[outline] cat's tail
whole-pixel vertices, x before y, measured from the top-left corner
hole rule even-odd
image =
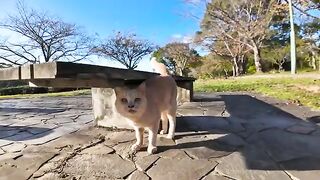
[[[169,74],[166,67],[163,63],[158,62],[155,57],[152,57],[150,62],[151,62],[152,67],[153,67],[156,72],[163,76],[168,76]]]

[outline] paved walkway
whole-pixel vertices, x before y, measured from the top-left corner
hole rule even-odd
[[[147,155],[145,149],[134,155],[130,152],[130,147],[134,142],[135,137],[133,132],[129,130],[119,130],[104,128],[89,127],[92,120],[90,109],[91,98],[87,97],[63,98],[49,98],[26,100],[0,100],[0,130],[5,136],[0,135],[2,155],[0,155],[0,179],[151,179],[203,179],[207,180],[214,179],[222,180],[227,179],[286,179],[290,180],[303,179],[311,180],[320,178],[320,112],[313,112],[305,108],[259,96],[255,97],[244,94],[225,94],[197,94],[198,102],[186,103],[181,106],[178,111],[179,117],[177,121],[177,134],[174,141],[158,136],[158,153],[153,155]]]
[[[40,145],[58,138],[64,135],[77,131],[81,128],[92,126],[93,122],[93,118],[91,104],[91,96],[85,96],[80,98],[69,97],[61,98],[56,98],[52,97],[48,98],[22,99],[16,99],[0,100],[0,155],[12,152],[18,152],[24,149],[28,145]]]

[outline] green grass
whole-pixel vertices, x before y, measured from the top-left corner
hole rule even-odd
[[[48,92],[48,90],[47,88],[39,87],[30,87],[26,85],[22,86],[8,87],[0,87],[0,96],[6,95],[23,94],[31,94],[40,93],[44,93]]]
[[[6,99],[13,98],[17,99],[24,98],[33,98],[50,97],[69,97],[83,95],[87,95],[91,94],[91,90],[85,89],[87,90],[80,90],[74,91],[62,92],[52,93],[34,94],[26,94],[10,95],[0,96],[0,99]]]
[[[288,100],[294,102],[298,102],[303,105],[316,109],[320,110],[320,93],[309,89],[320,86],[320,79],[308,77],[299,78],[298,76],[294,77],[276,77],[278,78],[270,77],[262,77],[256,78],[252,77],[240,78],[209,80],[197,80],[194,87],[196,92],[234,92],[241,91],[250,92],[254,92],[266,95],[280,99],[284,100]]]

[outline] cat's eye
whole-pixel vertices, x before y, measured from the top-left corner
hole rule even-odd
[[[141,98],[135,98],[135,102],[140,102],[141,100]]]
[[[126,98],[122,98],[121,101],[121,102],[126,103],[127,103],[127,99]]]

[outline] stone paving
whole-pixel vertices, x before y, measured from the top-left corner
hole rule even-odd
[[[304,179],[311,180],[320,178],[320,111],[311,111],[307,108],[265,97],[238,93],[222,93],[218,94],[197,94],[196,102],[186,103],[180,106],[178,112],[176,135],[175,140],[170,140],[158,135],[158,152],[153,155],[146,154],[146,147],[136,154],[132,154],[130,147],[135,141],[134,132],[130,130],[93,127],[90,109],[91,97],[57,98],[48,98],[28,100],[10,100],[0,101],[0,131],[6,135],[0,137],[2,155],[0,155],[0,179],[157,179],[187,179],[221,180],[234,179],[254,180],[265,179],[286,179],[291,180]]]
[[[91,96],[84,97],[78,98],[69,97],[61,98],[54,98],[16,99],[0,100],[0,159],[2,154],[16,152],[20,152],[29,145],[40,145],[58,138],[63,135],[75,132],[84,127],[92,126],[93,122],[93,118],[91,104]]]

